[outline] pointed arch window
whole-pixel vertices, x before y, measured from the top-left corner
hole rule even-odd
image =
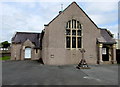
[[[66,48],[82,48],[82,27],[79,21],[78,21],[74,19],[70,20],[66,23]]]

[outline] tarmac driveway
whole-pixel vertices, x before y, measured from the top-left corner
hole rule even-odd
[[[2,83],[4,85],[117,85],[118,83],[118,65],[90,65],[91,69],[84,69],[79,70],[75,68],[77,66],[75,65],[57,66],[53,66],[43,65],[39,63],[36,61],[6,61],[2,63]]]

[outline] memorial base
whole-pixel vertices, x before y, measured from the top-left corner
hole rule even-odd
[[[90,68],[86,62],[85,59],[81,59],[81,61],[80,62],[76,68],[79,69],[90,69]]]

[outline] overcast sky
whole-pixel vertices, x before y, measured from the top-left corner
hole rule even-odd
[[[1,37],[2,37],[0,41],[4,41],[6,40],[10,42],[12,37],[15,33],[16,32],[41,32],[42,29],[44,29],[44,24],[48,24],[58,13],[61,9],[61,4],[63,4],[63,9],[65,9],[68,5],[72,3],[72,1],[60,2],[62,1],[57,2],[55,1],[51,2],[45,1],[35,1],[33,0],[30,2],[23,0],[20,2],[19,0],[10,2],[10,0],[9,1],[0,2],[0,6],[1,10],[0,15],[0,19],[3,19],[1,20],[0,21],[0,25],[2,25],[0,32],[1,32]],[[95,0],[90,1],[92,2],[87,2],[87,0],[85,0],[86,2],[81,1],[77,0],[78,1],[74,0],[74,1],[78,2],[77,3],[88,15],[95,23],[98,27],[102,28],[106,28],[112,32],[114,35],[115,33],[115,37],[117,37],[118,27],[118,1],[116,0],[111,0],[113,1],[108,0],[104,0],[104,3],[103,1],[99,2],[95,2]]]

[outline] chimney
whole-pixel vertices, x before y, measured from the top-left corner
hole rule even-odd
[[[59,14],[63,12],[61,11],[59,11]]]
[[[59,11],[59,14],[62,13],[63,9],[63,4],[61,4],[61,11]]]

